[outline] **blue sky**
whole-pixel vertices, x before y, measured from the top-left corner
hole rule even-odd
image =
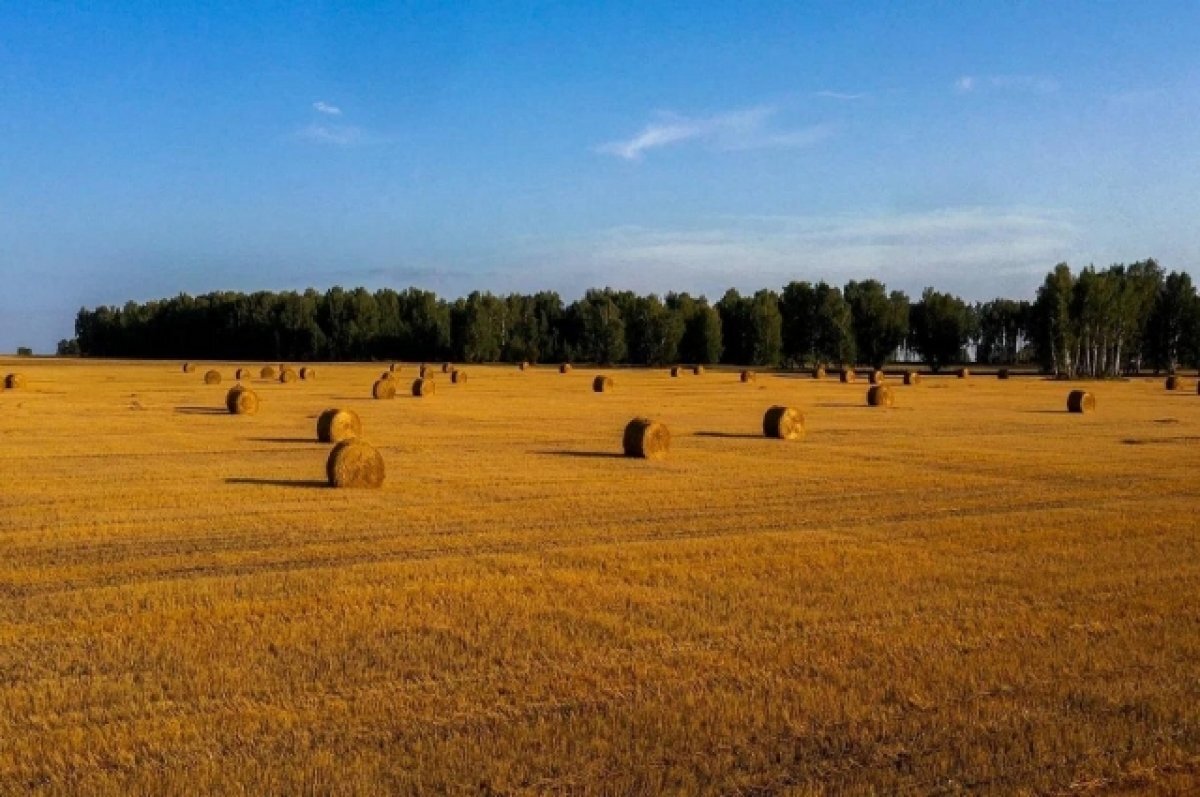
[[[204,291],[416,285],[447,294],[551,288],[572,299],[589,286],[704,292],[779,286],[792,279],[879,278],[914,295],[929,283],[973,299],[1030,295],[1054,262],[1104,265],[1155,256],[1168,268],[1196,271],[1200,247],[1200,8],[1196,2],[754,3],[171,3],[129,1],[117,3],[1,2],[0,10],[0,352],[27,344],[44,351],[70,333],[78,307]]]

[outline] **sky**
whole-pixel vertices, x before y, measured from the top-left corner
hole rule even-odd
[[[78,308],[210,291],[417,286],[446,295],[552,289],[571,301],[589,287],[705,293],[780,287],[792,280],[878,279],[915,297],[929,284],[973,300],[1031,297],[1047,271],[1060,260],[1077,267],[1156,258],[1165,268],[1197,272],[1200,253],[1200,4],[1193,0],[1132,2],[625,2],[78,2],[0,0],[0,352],[27,345],[45,353],[71,334]]]

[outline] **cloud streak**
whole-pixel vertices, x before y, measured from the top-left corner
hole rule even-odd
[[[1040,94],[1050,94],[1059,90],[1060,86],[1056,80],[1040,76],[1022,75],[996,75],[984,76],[964,75],[955,80],[954,87],[956,92],[964,94],[989,89],[1003,91],[1022,92]]]
[[[814,96],[821,98],[849,101],[861,99],[867,96],[865,93],[850,93],[827,90],[822,90],[814,93]]]
[[[608,142],[597,147],[597,151],[631,161],[641,160],[647,152],[687,142],[698,142],[718,151],[733,151],[769,148],[794,148],[810,146],[827,137],[832,131],[826,124],[793,129],[776,129],[770,124],[778,109],[768,106],[759,106],[705,117],[691,117],[675,114],[663,114],[629,139]]]
[[[312,104],[313,109],[323,114],[334,116],[342,116],[342,110],[338,107],[327,103],[323,101],[317,101]]]

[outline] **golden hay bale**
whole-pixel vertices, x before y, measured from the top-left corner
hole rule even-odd
[[[196,370],[196,366],[192,363],[186,361],[182,366],[182,371],[185,373],[192,373]]]
[[[784,406],[772,406],[765,413],[763,419],[763,432],[766,437],[785,440],[793,440],[801,437],[805,434],[804,419],[802,414],[793,408]]]
[[[678,366],[672,366],[670,370],[670,376],[674,378],[675,377],[679,377],[681,373],[681,368]]]
[[[882,370],[876,369],[871,372],[869,376],[869,384],[876,385],[883,384],[886,378],[884,373]]]
[[[649,459],[663,459],[669,451],[671,437],[668,429],[664,424],[650,419],[642,418],[635,418],[628,423],[623,434],[623,451],[625,456]]]
[[[290,368],[285,368],[280,371],[278,379],[280,383],[287,384],[296,381],[298,377],[296,372]]]
[[[436,384],[432,378],[418,378],[412,383],[411,392],[414,397],[421,397],[435,394],[436,390]]]
[[[961,379],[965,379],[970,376],[970,372],[968,368],[964,367],[958,369],[956,373],[957,378]]]
[[[443,374],[448,374],[452,372],[453,368],[452,364],[448,362],[444,362],[441,369]]]
[[[604,375],[597,375],[593,381],[593,391],[599,393],[609,391],[613,389],[613,381],[611,377]]]
[[[559,367],[559,374],[567,374],[571,373],[572,369],[571,364],[567,363],[562,363]]]
[[[1179,377],[1175,375],[1171,375],[1166,378],[1165,385],[1166,390],[1173,391],[1182,388],[1182,383]]]
[[[331,450],[327,463],[326,471],[329,484],[336,488],[377,488],[383,485],[385,477],[385,465],[381,454],[367,442],[359,438],[351,438],[340,442]]]
[[[9,373],[4,380],[4,387],[7,389],[19,389],[25,387],[26,383],[25,377],[19,373]]]
[[[372,393],[373,398],[378,399],[395,399],[396,390],[394,380],[390,379],[380,379],[373,384]]]
[[[520,371],[525,371],[531,368],[531,364],[527,361],[523,361],[518,365]]]
[[[823,366],[816,366],[812,372],[812,377],[815,379],[826,379],[826,368]]]
[[[276,376],[276,370],[271,366],[263,366],[260,370],[260,377],[264,379],[274,379]]]
[[[704,374],[705,370],[702,365],[695,365],[693,368],[693,374],[699,376]]]
[[[426,364],[421,364],[418,369],[418,376],[421,378],[425,378],[429,371],[429,366]]]
[[[450,373],[450,380],[452,384],[461,384],[467,382],[467,373],[457,368]]]
[[[325,443],[338,443],[344,440],[362,436],[362,425],[361,420],[355,411],[336,408],[330,408],[322,412],[318,419],[317,426],[317,436],[319,441]]]
[[[394,373],[399,373],[401,370],[401,366],[396,363],[391,363],[388,370]]]
[[[893,394],[889,386],[883,385],[874,385],[868,390],[867,397],[867,405],[875,407],[892,407],[894,402]]]
[[[213,385],[221,383],[222,379],[220,372],[216,370],[209,370],[204,375],[203,380],[205,384]]]
[[[253,379],[253,374],[251,369],[242,367],[237,369],[235,372],[235,379],[239,381]]]
[[[299,371],[299,379],[307,381],[315,380],[316,376],[315,368],[305,366],[307,367],[301,367]]]
[[[840,375],[840,381],[843,383],[852,383],[856,381],[857,376],[853,368],[847,366],[842,368]]]
[[[393,372],[389,371],[385,371],[381,373],[379,379],[385,380],[393,378]]]
[[[748,383],[756,381],[756,372],[749,370],[741,370],[739,378],[742,383]]]
[[[1093,412],[1096,408],[1096,401],[1094,396],[1089,392],[1082,390],[1073,390],[1068,394],[1067,407],[1069,412],[1074,413],[1084,413]]]
[[[226,406],[229,412],[236,415],[253,415],[257,413],[259,402],[257,394],[252,390],[240,385],[236,385],[228,391],[226,398]]]
[[[1010,377],[1010,370],[1007,368],[1002,368],[997,371],[997,378],[1001,380],[1008,380]]]
[[[916,385],[921,383],[921,374],[915,370],[910,369],[905,372],[903,381],[905,385]]]

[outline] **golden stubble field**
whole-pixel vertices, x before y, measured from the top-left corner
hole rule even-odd
[[[1100,406],[1092,416],[1064,412],[1069,385],[1035,379],[935,378],[897,391],[893,410],[865,407],[867,384],[763,374],[751,385],[722,370],[670,379],[664,371],[613,370],[614,392],[592,393],[593,369],[471,367],[465,386],[441,377],[435,397],[372,401],[369,387],[383,365],[317,365],[317,380],[286,385],[258,380],[259,415],[235,418],[221,410],[236,364],[220,364],[225,384],[208,387],[177,364],[6,360],[0,371],[22,370],[29,385],[0,394],[0,794],[500,794],[1175,793],[1200,785],[1200,401],[1193,376],[1174,394],[1159,379],[1089,384]],[[381,491],[338,491],[323,486],[327,446],[315,442],[316,414],[331,405],[355,409],[388,465]],[[619,458],[621,429],[636,414],[662,419],[675,435],[669,459],[656,463]],[[776,402],[803,410],[809,433],[795,444],[761,438],[761,413]]]

